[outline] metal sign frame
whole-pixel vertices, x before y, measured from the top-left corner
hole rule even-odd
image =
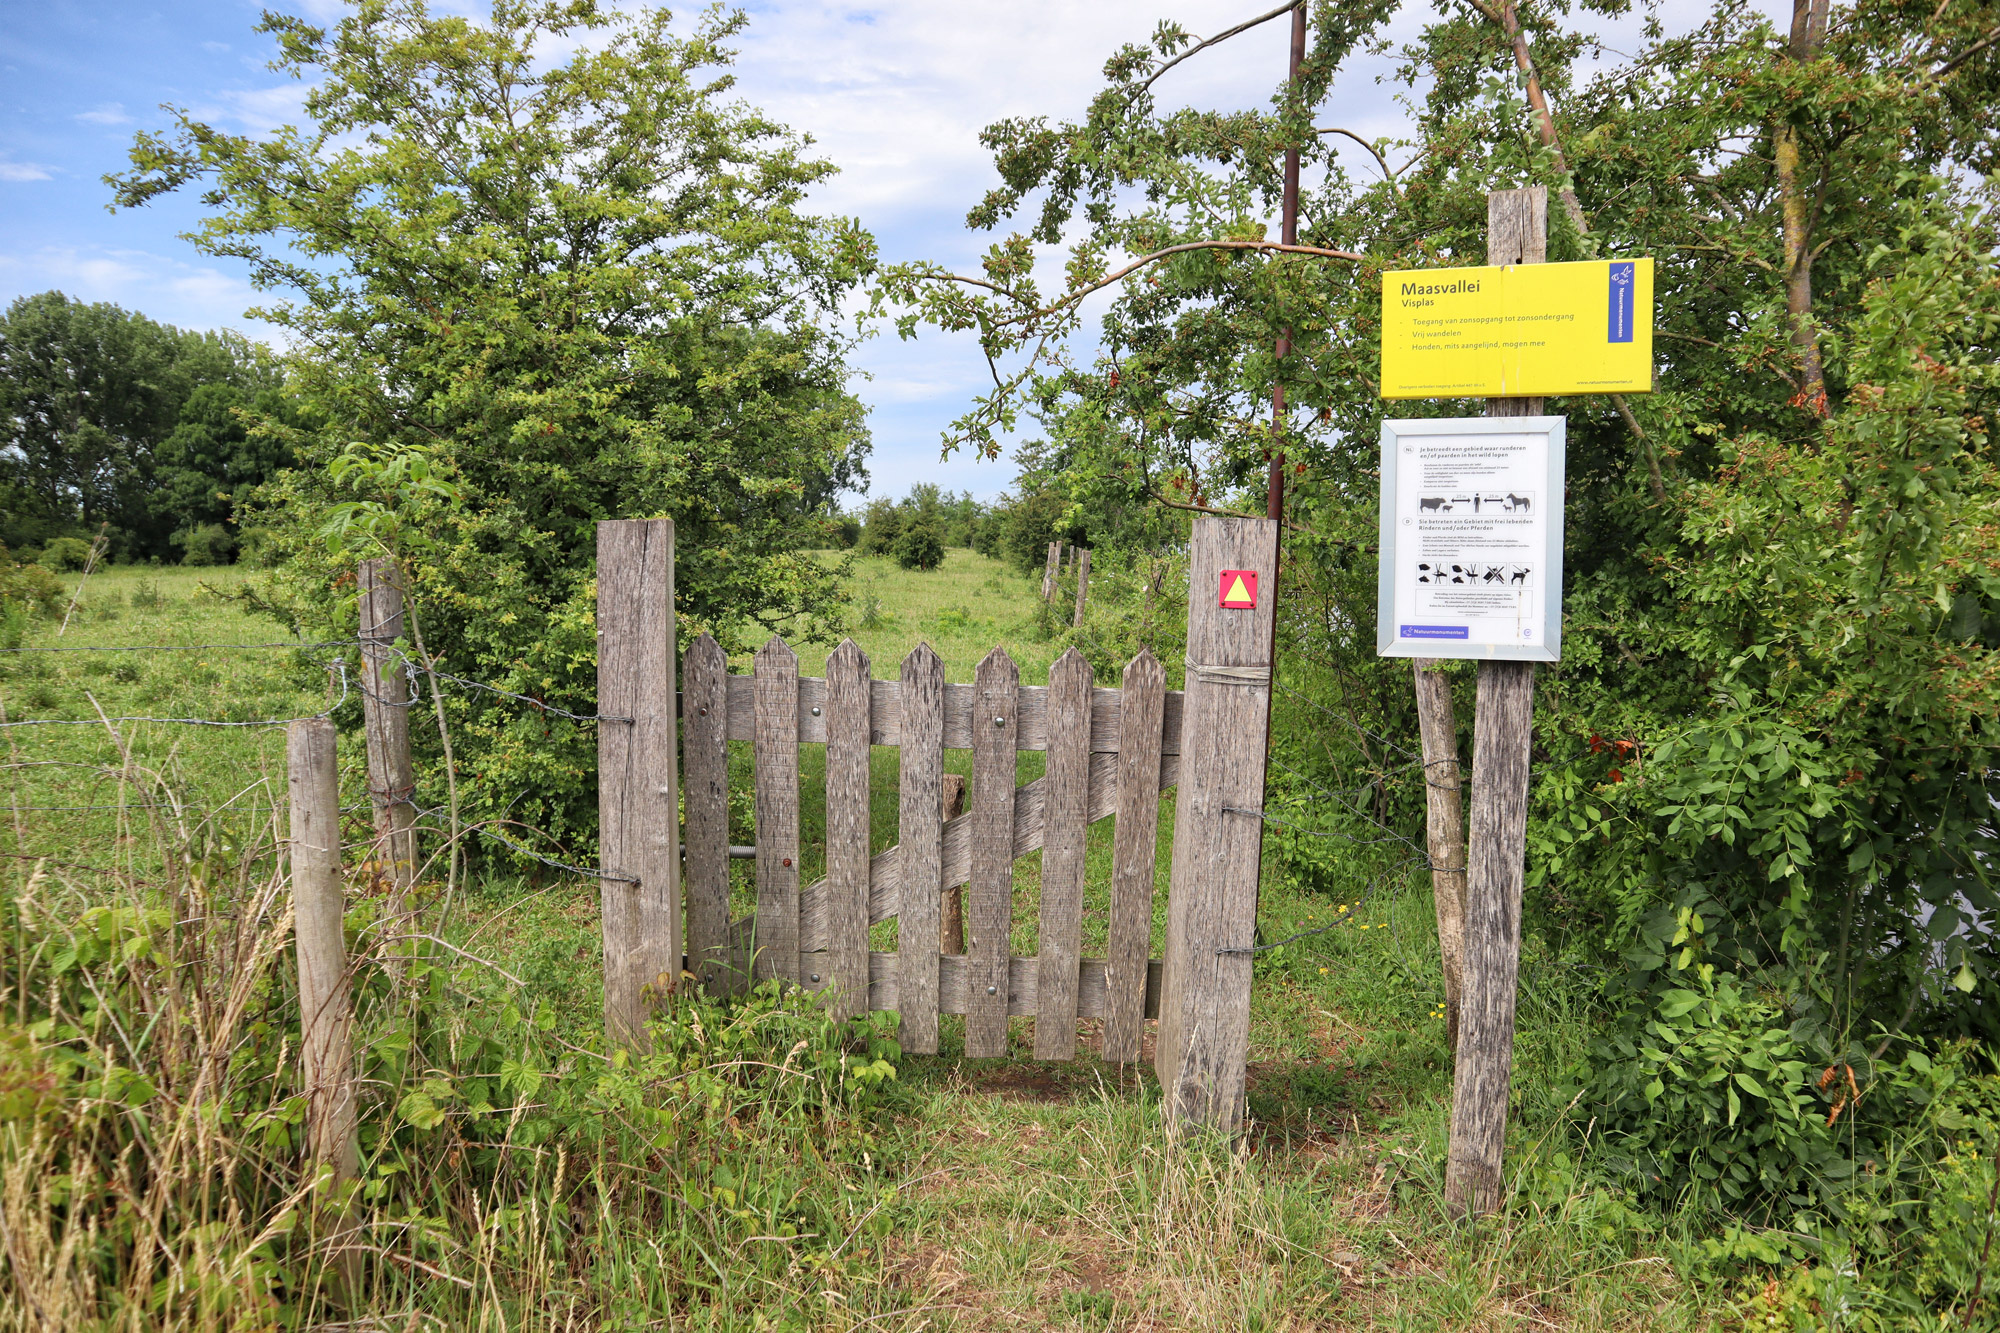
[[[1384,419],[1382,423],[1377,647],[1380,656],[1555,662],[1560,660],[1566,439],[1566,419],[1561,416]],[[1540,537],[1522,563],[1539,603],[1518,626],[1521,642],[1500,642],[1490,634],[1474,639],[1470,624],[1460,637],[1418,637],[1405,633],[1413,628],[1447,632],[1456,625],[1419,625],[1398,619],[1404,591],[1417,596],[1418,567],[1424,556],[1418,539],[1422,513],[1433,506],[1417,495],[1417,452],[1428,439],[1441,446],[1446,438],[1540,436],[1529,448],[1546,447],[1545,467],[1534,469],[1539,483]],[[1405,482],[1411,486],[1411,497],[1401,495]],[[1449,615],[1431,614],[1430,619],[1453,620]],[[1414,497],[1415,506],[1400,503]]]

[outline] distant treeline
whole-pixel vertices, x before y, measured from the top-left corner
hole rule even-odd
[[[53,291],[15,299],[0,321],[0,539],[11,553],[57,565],[74,564],[101,531],[107,537],[107,559],[215,564],[233,561],[246,542],[237,525],[237,503],[292,459],[278,426],[289,419],[277,360],[268,349],[238,334],[186,331],[106,303],[83,303]]]
[[[969,491],[954,494],[930,483],[918,483],[903,499],[878,498],[836,520],[834,531],[837,542],[863,554],[889,555],[910,568],[931,568],[938,562],[925,556],[933,536],[941,558],[942,547],[967,547],[1031,574],[1042,570],[1049,541],[1087,542],[1085,526],[1070,519],[1065,498],[1038,484],[1041,480],[1024,471],[1018,493],[1004,494],[989,504],[976,500]]]

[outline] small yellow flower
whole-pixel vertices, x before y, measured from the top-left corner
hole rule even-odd
[[[1361,930],[1365,931],[1370,928],[1367,924],[1363,923],[1360,927]]]
[[[1326,967],[1319,968],[1319,973],[1323,975],[1327,974],[1328,970]]]

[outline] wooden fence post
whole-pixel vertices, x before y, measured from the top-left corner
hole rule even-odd
[[[1463,991],[1465,849],[1461,781],[1451,680],[1434,659],[1412,659],[1426,788],[1426,850],[1430,867],[1446,997],[1447,1048],[1456,1050]]]
[[[1051,541],[1048,546],[1042,590],[1043,601],[1047,602],[1052,599],[1057,584],[1062,544],[1058,541]]]
[[[289,724],[287,753],[291,827],[290,852],[302,1025],[302,1080],[308,1095],[307,1134],[312,1161],[331,1166],[337,1180],[353,1179],[358,1170],[350,982],[344,944],[344,897],[341,879],[336,727],[330,719],[305,719]]]
[[[643,1045],[650,999],[678,982],[682,965],[676,778],[674,528],[671,520],[605,521],[598,523],[598,675],[601,903],[604,961],[604,1008],[607,1034],[615,1044]]]
[[[404,610],[399,571],[393,559],[373,559],[361,562],[357,570],[360,642],[364,673],[363,706],[368,781],[375,835],[373,858],[390,883],[389,913],[393,919],[404,916],[416,865],[414,783],[409,715],[412,701],[407,674],[393,646],[404,633]]]
[[[1086,547],[1080,553],[1078,565],[1077,588],[1073,626],[1080,626],[1083,620],[1086,603],[1091,560],[1091,551]]]
[[[1516,1009],[1527,802],[1535,672],[1532,662],[1482,661],[1478,677],[1464,912],[1464,986],[1445,1188],[1448,1207],[1474,1216],[1491,1210],[1500,1202]],[[1546,262],[1547,189],[1537,187],[1489,193],[1489,264],[1504,265]],[[1544,412],[1541,398],[1489,399],[1488,416],[1535,416]]]
[[[1266,724],[1271,684],[1278,522],[1268,519],[1195,518],[1190,544],[1190,604],[1181,760],[1156,1056],[1168,1126],[1193,1124],[1233,1133],[1240,1127],[1244,1109],[1253,942],[1262,830]],[[1223,571],[1254,573],[1253,607],[1223,608]]]

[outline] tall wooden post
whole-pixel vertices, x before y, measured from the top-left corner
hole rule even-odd
[[[1500,1201],[1516,1009],[1527,802],[1535,671],[1532,662],[1485,661],[1480,664],[1477,691],[1464,916],[1464,995],[1457,1052],[1452,1120],[1445,1185],[1448,1206],[1463,1214],[1490,1212]],[[1546,262],[1547,190],[1538,186],[1489,194],[1489,264],[1504,265]],[[1541,398],[1489,399],[1488,416],[1535,416],[1544,412]]]
[[[330,719],[304,719],[289,724],[287,754],[291,833],[289,848],[301,1010],[301,1077],[307,1094],[307,1140],[313,1162],[332,1169],[337,1180],[353,1179],[358,1170],[350,982],[344,943],[344,899],[341,880],[336,726]]]
[[[1077,589],[1072,626],[1080,626],[1083,620],[1086,603],[1091,561],[1091,551],[1087,548],[1080,550],[1077,566]]]
[[[416,869],[414,783],[409,716],[412,700],[407,674],[393,645],[404,635],[404,608],[399,570],[393,560],[373,559],[361,562],[357,571],[360,643],[364,674],[363,707],[368,779],[375,834],[373,858],[390,888],[389,913],[399,919],[407,910],[407,897]]]
[[[1048,546],[1042,590],[1043,602],[1049,602],[1053,597],[1057,582],[1061,557],[1062,543],[1058,541],[1051,541]]]
[[[642,1045],[650,1000],[677,983],[682,965],[676,776],[674,527],[670,519],[598,523],[598,675],[601,903],[604,962],[604,1006],[607,1034],[616,1044]]]
[[[1234,1133],[1243,1122],[1252,967],[1271,678],[1278,528],[1276,519],[1195,518],[1190,543],[1190,606],[1180,772],[1156,1056],[1168,1125],[1194,1124]],[[1224,570],[1255,573],[1254,607],[1238,609],[1221,606]]]

